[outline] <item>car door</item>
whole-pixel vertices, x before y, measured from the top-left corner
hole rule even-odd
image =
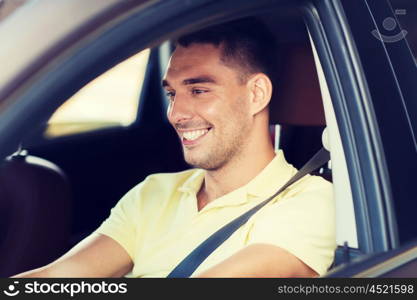
[[[413,54],[398,20],[406,9],[400,5],[406,5],[411,15],[416,6],[409,1],[370,1],[343,1],[333,3],[325,2],[317,3],[318,14],[324,21],[323,25],[329,48],[333,48],[334,62],[341,77],[345,100],[343,107],[337,108],[337,96],[333,95],[336,113],[342,115],[339,126],[343,139],[349,171],[355,209],[359,249],[364,255],[352,263],[338,268],[328,275],[336,277],[412,277],[417,276],[412,267],[416,260],[415,238],[417,237],[414,214],[417,208],[413,191],[413,175],[417,171],[415,109],[417,71]],[[347,50],[350,64],[340,63]],[[342,30],[338,33],[334,30],[336,25]],[[357,153],[349,154],[349,148]],[[407,30],[416,30],[411,25]],[[333,29],[326,28],[329,24]]]

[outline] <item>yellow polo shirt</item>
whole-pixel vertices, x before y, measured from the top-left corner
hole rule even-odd
[[[282,151],[278,151],[274,159],[253,179],[247,184],[207,204],[202,210],[198,212],[196,195],[204,179],[205,170],[193,169],[177,173],[154,174],[149,176],[125,195],[111,211],[110,217],[95,231],[110,237],[119,243],[131,257],[134,263],[134,267],[127,277],[166,277],[189,253],[220,228],[270,196],[289,180],[297,171],[294,167],[286,162]],[[265,243],[275,245],[289,251],[321,275],[325,274],[332,262],[336,246],[335,235],[335,211],[332,193],[332,185],[320,177],[307,175],[278,196],[254,215],[200,265],[193,275],[198,274],[217,264],[246,246],[256,243]]]

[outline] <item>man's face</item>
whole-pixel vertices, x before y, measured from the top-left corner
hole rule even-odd
[[[221,63],[221,49],[209,44],[192,44],[187,47],[177,47],[170,61],[163,84],[171,101],[167,112],[169,121],[176,130],[181,140],[186,162],[193,166],[209,170],[214,170],[223,166],[232,159],[238,159],[249,135],[250,125],[250,117],[248,105],[248,90],[245,84],[240,83],[238,71]]]

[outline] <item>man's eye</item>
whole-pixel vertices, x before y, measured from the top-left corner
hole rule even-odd
[[[192,92],[192,94],[202,94],[208,92],[205,90],[197,89],[193,89]]]
[[[166,96],[170,99],[172,99],[175,95],[175,93],[173,92],[166,92]]]

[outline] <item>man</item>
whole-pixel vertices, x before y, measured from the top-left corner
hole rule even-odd
[[[269,134],[268,105],[272,95],[271,70],[271,40],[261,24],[250,18],[215,26],[180,38],[170,61],[163,84],[170,102],[167,114],[181,141],[185,159],[194,169],[172,174],[154,174],[127,193],[112,210],[110,217],[93,233],[60,259],[45,267],[18,275],[24,277],[101,277],[122,276],[147,277],[166,277],[177,264],[216,230],[270,196],[297,172],[286,162],[282,152],[275,153]],[[318,177],[306,176],[254,215],[200,265],[192,276],[201,277],[311,277],[324,274],[332,262],[335,245],[334,212],[331,184]]]

